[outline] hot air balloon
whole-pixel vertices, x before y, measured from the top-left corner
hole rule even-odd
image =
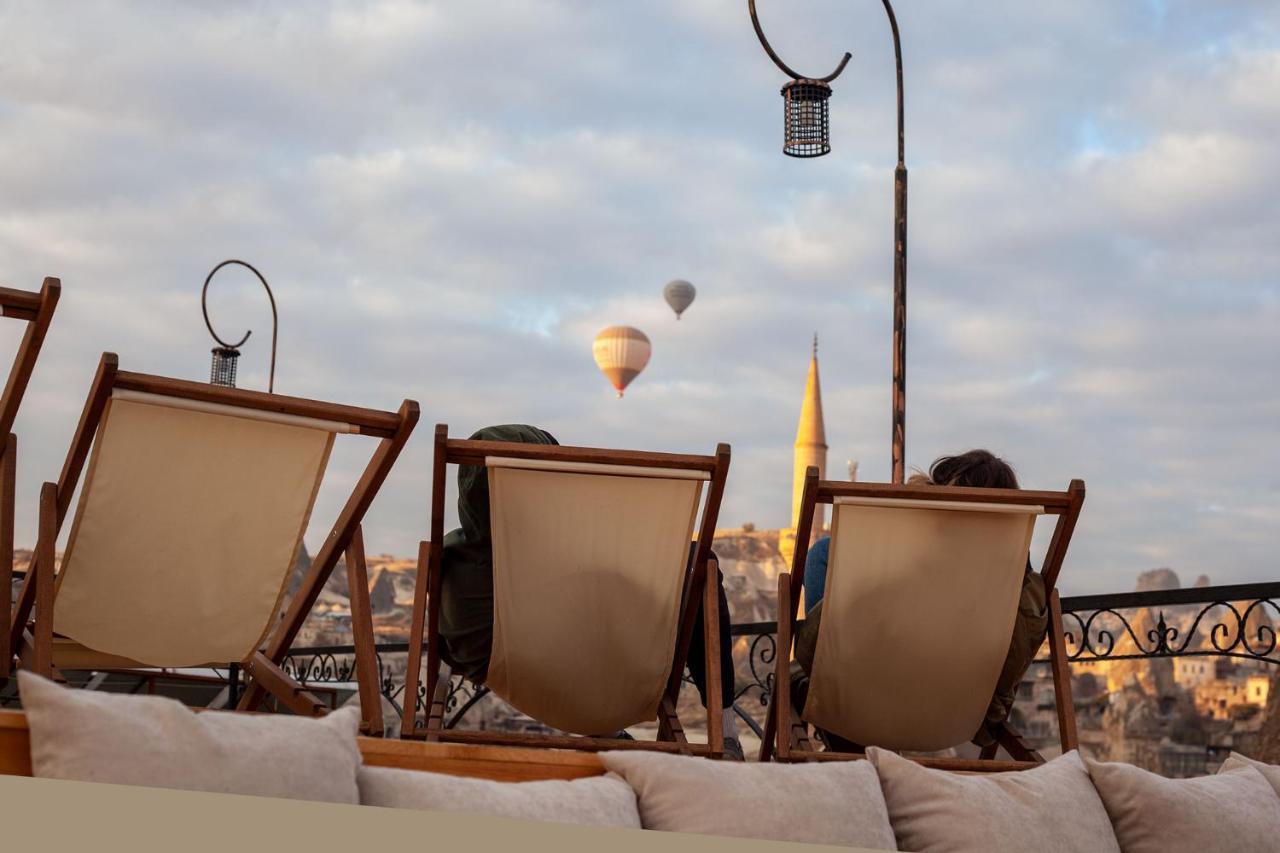
[[[625,389],[647,364],[651,353],[651,344],[646,335],[638,329],[627,326],[610,326],[599,333],[593,341],[593,355],[598,367],[617,390],[617,396],[621,398]]]
[[[689,282],[682,279],[676,279],[665,285],[663,292],[666,303],[675,311],[678,321],[682,314],[693,302],[696,296],[696,288]]]

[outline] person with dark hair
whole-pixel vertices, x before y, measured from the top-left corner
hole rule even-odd
[[[1004,722],[1012,711],[1018,685],[1044,640],[1048,625],[1047,597],[1043,579],[1033,568],[1028,556],[1010,648],[1002,669],[983,724],[972,740],[981,747],[992,743],[990,729]],[[815,654],[828,561],[830,538],[825,537],[814,543],[807,554],[804,572],[805,620],[795,634],[795,660],[792,664],[792,702],[802,710],[808,692],[809,676]],[[1019,488],[1015,472],[1007,462],[985,449],[974,449],[962,454],[941,457],[934,462],[928,473],[917,473],[907,480],[910,484],[1009,489]],[[861,747],[827,732],[821,732],[829,748],[845,751],[861,751]]]
[[[493,639],[493,566],[488,479],[486,467],[462,465],[458,470],[458,510],[460,527],[447,533],[442,544],[440,619],[439,631],[441,659],[457,673],[477,684],[483,684],[487,675]],[[743,755],[732,708],[735,694],[730,615],[721,572],[713,551],[709,568],[715,566],[718,589],[722,688],[719,706],[723,709],[725,749],[727,756],[742,761]],[[557,440],[547,431],[522,423],[486,427],[471,435],[472,440],[558,445]],[[706,708],[707,704],[705,648],[703,614],[699,608],[687,658],[688,671]],[[691,546],[689,569],[695,552]]]

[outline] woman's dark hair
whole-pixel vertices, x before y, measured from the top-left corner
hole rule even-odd
[[[929,477],[936,485],[1014,489],[1019,488],[1016,476],[1010,465],[986,449],[975,449],[959,455],[941,457],[934,462],[929,471]]]

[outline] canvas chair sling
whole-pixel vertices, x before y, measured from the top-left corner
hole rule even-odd
[[[269,696],[295,714],[323,714],[327,705],[288,674],[282,664],[340,557],[346,553],[359,691],[367,730],[381,735],[383,727],[369,602],[361,521],[420,418],[417,402],[406,399],[396,413],[119,370],[116,354],[103,353],[57,483],[46,481],[41,490],[37,548],[13,612],[10,639],[26,668],[56,678],[55,647],[67,667],[179,667],[240,662],[248,679],[236,708],[256,711]],[[336,432],[381,439],[292,598],[284,593]],[[68,517],[72,522],[62,568],[55,578],[55,541]],[[82,483],[82,495],[74,508],[71,501]]]
[[[999,669],[985,660],[1005,661],[1020,597],[1015,580],[1022,577],[1034,518],[1042,513],[1056,518],[1038,575],[1046,597],[1048,662],[1054,689],[1060,744],[1064,753],[1078,746],[1062,611],[1056,584],[1086,496],[1085,483],[1075,478],[1064,492],[819,480],[816,467],[807,468],[796,532],[796,542],[809,542],[817,504],[834,504],[827,584],[804,710],[792,704],[792,647],[804,577],[806,548],[795,549],[790,571],[779,575],[778,653],[760,756],[762,760],[798,761],[858,759],[862,753],[815,748],[806,721],[857,743],[914,751],[961,744],[982,730],[989,736],[977,759],[913,755],[911,760],[941,769],[986,772],[1029,769],[1046,760],[1006,721],[995,723],[984,719]],[[899,515],[877,519],[890,512],[915,512],[915,526]],[[965,577],[986,581],[986,586],[963,586]],[[948,530],[973,526],[966,536]],[[1002,747],[1010,760],[997,758]],[[962,679],[952,670],[968,670]]]
[[[243,661],[260,646],[273,624],[323,476],[336,431],[350,431],[345,425],[188,401],[116,391],[101,419],[54,595],[54,632],[87,648],[155,667],[187,667]]]
[[[486,460],[490,485],[494,591],[494,635],[486,685],[519,710],[560,730],[583,735],[607,734],[655,717],[669,679],[676,641],[684,574],[706,472],[591,464],[492,458]]]
[[[707,713],[707,743],[688,742],[676,706],[700,612],[708,695],[721,694],[718,594],[711,544],[730,462],[730,447],[720,443],[711,456],[450,438],[446,424],[435,426],[430,539],[421,543],[404,694],[422,697],[422,704],[404,702],[401,737],[460,743],[483,743],[585,750],[644,749],[719,757],[724,751],[720,709]],[[451,672],[442,659],[443,538],[447,472],[450,466],[485,467],[489,490],[494,622],[485,684],[447,720]],[[563,733],[509,732],[456,728],[466,710],[491,689],[526,713]],[[619,739],[615,732],[636,722],[657,720],[657,740]]]
[[[803,719],[858,743],[898,750],[936,751],[967,742],[981,726],[1009,646],[1035,520],[1044,509],[1035,506],[864,498],[835,498],[821,623]]]

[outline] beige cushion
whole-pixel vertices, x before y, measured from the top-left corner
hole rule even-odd
[[[358,707],[343,708],[317,720],[283,715],[255,715],[226,712],[195,712],[174,700],[160,697],[123,695],[71,689],[24,671],[18,673],[21,700],[29,723],[33,774],[39,777],[266,796],[353,804],[359,801],[356,775],[362,762],[355,736],[361,719]]]
[[[1184,779],[1167,779],[1129,764],[1088,762],[1089,772],[1110,816],[1125,853],[1233,853],[1237,851],[1274,850],[1280,842],[1280,800],[1266,779],[1253,767],[1242,767],[1213,776]]]
[[[1258,770],[1270,783],[1279,796],[1280,794],[1280,766],[1260,762],[1238,753],[1232,752],[1219,770],[1220,774],[1247,767],[1252,767]]]
[[[626,782],[614,774],[570,781],[554,780],[512,783],[460,777],[436,773],[376,767],[361,768],[358,779],[361,804],[396,808],[458,812],[497,817],[639,829],[641,825],[634,792]]]
[[[1107,814],[1090,780],[1089,774],[1078,753],[1072,751],[1041,766],[1023,771],[963,775],[927,768],[891,752],[870,747],[868,754],[878,772],[892,824],[900,849],[930,853],[983,850],[992,853],[1032,851],[1039,853],[1102,853],[1120,850]]]
[[[607,768],[622,775],[637,792],[642,823],[646,829],[795,842],[819,843],[887,850],[897,849],[874,769],[865,761],[799,765],[740,763],[635,751],[611,751],[601,754]]]

